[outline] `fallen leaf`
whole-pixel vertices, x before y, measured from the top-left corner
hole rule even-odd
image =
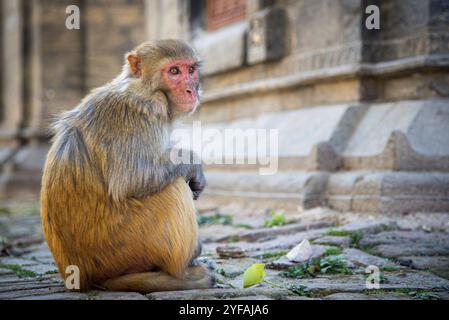
[[[261,263],[256,263],[251,266],[247,269],[245,271],[243,277],[243,288],[247,288],[260,283],[264,280],[266,274],[265,271],[265,264]]]

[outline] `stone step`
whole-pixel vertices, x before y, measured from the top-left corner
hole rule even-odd
[[[204,193],[205,200],[218,205],[233,201],[266,207],[283,208],[287,210],[307,209],[319,206],[327,206],[342,211],[377,212],[393,213],[416,212],[424,211],[435,212],[449,212],[449,173],[443,172],[416,172],[372,171],[346,171],[333,173],[320,171],[294,171],[280,172],[274,175],[261,175],[257,172],[252,171],[228,172],[210,170],[205,173],[208,185]]]
[[[259,154],[276,157],[279,170],[296,170],[335,171],[342,168],[346,170],[368,170],[449,171],[449,142],[446,138],[449,134],[449,99],[433,99],[429,100],[404,101],[383,103],[362,103],[327,105],[269,113],[237,120],[215,123],[195,122],[191,125],[181,125],[177,127],[179,135],[171,137],[177,142],[177,146],[195,150],[212,170],[240,170],[257,169],[268,167]],[[260,150],[255,146],[261,139],[269,145],[266,150]],[[277,130],[277,145],[273,145],[270,130]]]

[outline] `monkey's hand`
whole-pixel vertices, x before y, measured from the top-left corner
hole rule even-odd
[[[193,194],[193,200],[197,200],[202,192],[206,186],[206,180],[203,171],[202,165],[192,165],[192,169],[191,169],[187,179],[186,179]]]

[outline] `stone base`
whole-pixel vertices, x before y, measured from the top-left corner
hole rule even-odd
[[[258,174],[259,165],[207,165],[209,189],[205,193],[219,203],[237,201],[257,205],[288,208],[326,206],[343,211],[390,212],[449,211],[449,125],[449,99],[427,99],[379,103],[326,105],[264,114],[232,121],[204,125],[202,129],[279,129],[278,150],[278,173],[266,176]],[[236,159],[250,159],[240,150],[236,150]],[[234,148],[224,150],[225,155],[233,155]],[[203,159],[209,160],[203,153]]]
[[[397,213],[429,211],[434,212],[449,212],[449,173],[437,172],[401,172],[381,171],[377,172],[363,171],[339,172],[338,173],[293,171],[279,173],[272,176],[262,176],[255,172],[238,172],[230,174],[226,172],[207,172],[208,187],[205,192],[206,201],[214,202],[218,204],[232,201],[236,201],[256,206],[279,208],[294,210],[298,208],[307,209],[319,206],[327,206],[342,211]]]
[[[333,208],[343,211],[359,211],[392,213],[397,212],[401,213],[429,211],[434,212],[449,212],[449,173],[437,172],[360,172],[350,172],[336,173],[330,176],[325,193],[325,198],[328,205]]]

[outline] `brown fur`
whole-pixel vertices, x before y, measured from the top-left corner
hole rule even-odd
[[[56,134],[45,165],[42,183],[41,202],[43,230],[61,274],[65,278],[67,265],[79,266],[81,290],[86,290],[94,286],[104,287],[111,290],[128,290],[144,292],[211,287],[211,279],[204,266],[190,266],[191,261],[198,253],[198,235],[192,192],[185,180],[202,175],[201,167],[189,165],[174,166],[167,161],[166,147],[168,131],[174,112],[163,92],[157,88],[157,61],[178,58],[179,54],[192,56],[193,51],[181,41],[142,44],[135,50],[143,62],[142,79],[134,79],[128,65],[124,66],[123,72],[112,82],[92,92],[77,108],[64,114],[55,126]],[[150,85],[147,89],[141,84],[147,81]]]

